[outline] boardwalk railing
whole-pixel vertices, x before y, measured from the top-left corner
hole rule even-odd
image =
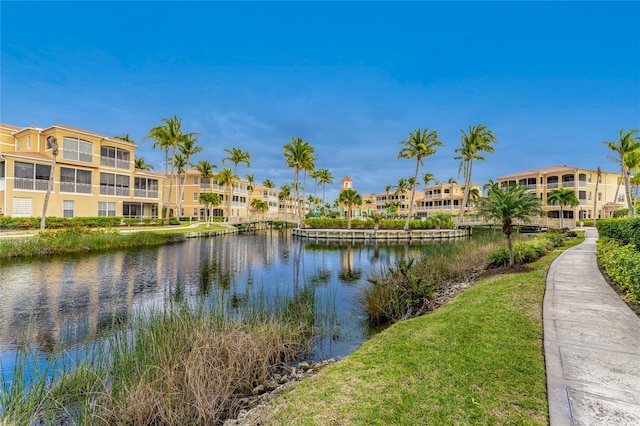
[[[514,225],[519,226],[521,225],[526,226],[526,225],[538,227],[560,229],[561,225],[561,220],[547,217],[534,217],[528,222],[517,220],[514,221]],[[496,225],[500,226],[500,224],[490,220],[488,221],[481,216],[477,215],[466,215],[461,218],[451,218],[461,226],[467,226]],[[572,227],[573,219],[567,219],[563,222],[565,227]]]
[[[233,225],[244,225],[257,223],[276,222],[284,222],[297,224],[298,220],[297,215],[289,214],[262,214],[258,215],[246,216],[233,217],[227,218],[227,223]]]

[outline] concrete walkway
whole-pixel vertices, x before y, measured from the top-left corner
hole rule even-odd
[[[591,228],[586,230],[584,243],[566,251],[553,262],[548,274],[543,309],[545,359],[546,365],[550,426],[568,425],[640,425],[640,320],[609,286],[598,269],[595,256],[595,242],[598,237],[597,231]]]

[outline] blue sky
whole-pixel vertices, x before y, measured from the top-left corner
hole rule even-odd
[[[474,183],[519,171],[559,164],[616,170],[602,141],[617,139],[619,129],[640,128],[640,2],[91,2],[0,2],[1,34],[0,122],[21,126],[65,124],[109,135],[130,134],[139,144],[138,154],[161,170],[164,156],[142,137],[164,117],[182,117],[184,131],[198,132],[205,151],[196,158],[220,164],[224,148],[239,147],[252,155],[250,171],[260,183],[268,177],[279,186],[293,181],[293,172],[285,167],[282,147],[294,136],[304,138],[316,148],[317,167],[331,169],[336,181],[329,196],[336,196],[339,179],[349,174],[360,193],[383,192],[385,186],[413,174],[415,162],[397,159],[400,144],[416,128],[437,130],[445,146],[425,161],[422,172],[430,171],[440,180],[459,177],[453,151],[460,145],[460,130],[482,122],[493,130],[498,140],[495,153],[474,167]]]

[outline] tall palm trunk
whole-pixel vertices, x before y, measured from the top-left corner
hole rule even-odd
[[[469,200],[469,194],[471,182],[471,169],[473,166],[473,158],[470,158],[466,165],[464,169],[464,189],[462,197],[462,204],[460,207],[460,214],[458,217],[458,222],[455,228],[459,228],[462,223],[464,216],[465,211],[467,208],[467,203]]]
[[[164,218],[165,217],[164,212],[165,207],[164,198],[166,193],[166,189],[168,176],[168,160],[169,156],[168,155],[169,150],[168,146],[165,150],[165,178],[163,184],[163,193],[161,198],[160,196],[160,218]],[[167,199],[169,203],[170,203],[170,199]]]
[[[631,193],[630,174],[625,165],[621,168],[623,169],[623,178],[625,182],[625,194],[627,199],[628,211],[628,216],[635,217],[635,207],[634,209]]]
[[[615,207],[617,203],[619,191],[622,184],[622,178],[621,178],[617,186],[616,191],[614,197],[613,208],[612,215],[614,211],[615,213]]]
[[[52,164],[50,170],[49,178],[46,195],[45,196],[40,224],[40,230],[44,230],[46,221],[46,212],[47,212],[50,195],[53,190],[54,186],[54,172],[57,160],[58,148],[57,140],[54,136],[50,136],[46,138],[52,147]]]
[[[414,182],[412,185],[412,189],[410,199],[409,212],[405,223],[404,230],[407,231],[409,230],[409,226],[412,215],[412,209],[414,201],[415,192],[415,188],[417,184],[417,179],[419,170],[419,166],[420,162],[418,160],[416,163],[416,168],[414,178]]]
[[[170,213],[171,205],[171,198],[173,186],[173,180],[175,171],[174,167],[174,163],[172,160],[171,167],[171,174],[169,186],[169,191],[167,199],[168,200],[167,213],[166,217],[165,218],[164,223],[166,226],[169,222]],[[175,158],[175,146],[172,151],[172,158]]]
[[[302,228],[303,225],[302,220],[302,206],[300,202],[299,191],[299,170],[297,167],[294,172],[295,197],[296,198],[295,202],[297,203],[298,223],[298,228]]]
[[[597,218],[597,203],[598,191],[599,183],[601,179],[601,170],[599,166],[597,167],[596,180],[596,184],[594,197],[593,216],[593,223],[595,227],[595,225]]]

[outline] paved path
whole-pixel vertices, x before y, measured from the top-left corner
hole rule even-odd
[[[595,256],[595,242],[598,237],[597,231],[592,228],[586,230],[585,242],[566,251],[553,262],[548,274],[543,308],[545,360],[546,364],[550,426],[573,425],[640,425],[640,320],[609,286],[598,269]]]

